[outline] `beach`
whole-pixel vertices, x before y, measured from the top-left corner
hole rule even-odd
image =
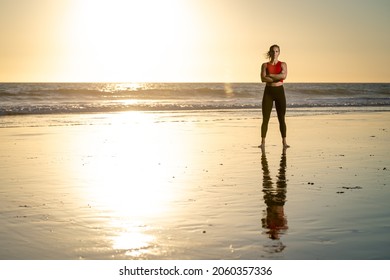
[[[322,260],[335,259],[389,259],[390,235],[390,182],[389,178],[390,160],[390,112],[355,112],[320,114],[287,115],[287,122],[289,149],[283,151],[275,112],[271,117],[265,151],[259,150],[261,117],[261,110],[205,111],[126,112],[87,114],[30,115],[2,116],[0,155],[0,259],[19,260],[103,259],[175,259],[179,260],[250,259]]]

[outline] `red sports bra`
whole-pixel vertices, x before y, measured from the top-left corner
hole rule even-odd
[[[277,64],[273,65],[271,63],[267,63],[267,74],[280,74],[282,71],[282,66],[281,68],[282,62],[280,61],[278,61]],[[283,80],[280,80],[280,82],[283,82]]]

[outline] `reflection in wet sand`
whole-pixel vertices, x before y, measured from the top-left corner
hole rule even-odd
[[[286,181],[286,151],[284,148],[281,156],[279,169],[276,184],[274,188],[265,151],[263,148],[262,152],[262,156],[261,160],[263,173],[263,183],[264,201],[266,205],[265,216],[262,220],[262,225],[270,239],[280,241],[280,237],[285,233],[288,228],[287,223],[287,219],[284,212],[284,205],[286,201],[287,184]],[[277,244],[272,244],[272,252],[279,252],[284,250],[285,246],[280,242]]]

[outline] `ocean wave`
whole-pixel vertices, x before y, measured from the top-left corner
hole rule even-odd
[[[0,107],[0,116],[11,115],[45,114],[63,114],[86,113],[104,113],[130,111],[192,111],[215,110],[238,110],[261,109],[261,104],[183,104],[159,104],[156,103],[152,104],[122,105],[100,105],[88,104],[82,105],[78,104],[41,106],[18,106]],[[365,105],[352,103],[338,104],[328,104],[322,103],[320,104],[314,103],[312,104],[288,104],[288,109],[292,110],[305,108],[309,109],[320,108],[344,108],[369,107]],[[370,104],[370,107],[386,107],[390,110],[390,105],[388,104],[374,103],[376,104]]]
[[[215,83],[77,83],[61,84],[57,83],[27,84],[0,84],[0,115],[45,114],[90,113],[128,111],[138,111],[217,110],[260,109],[264,85],[260,83],[235,83],[231,84]],[[360,107],[369,106],[390,106],[390,84],[285,84],[287,103],[289,108]]]

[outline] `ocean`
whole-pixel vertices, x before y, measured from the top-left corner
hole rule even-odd
[[[260,109],[265,84],[257,83],[0,83],[0,116],[10,115],[96,113],[105,113],[127,111],[174,111],[191,110],[195,111],[210,110],[225,110]],[[359,110],[390,110],[390,83],[286,83],[285,87],[288,109],[288,113],[294,114]]]

